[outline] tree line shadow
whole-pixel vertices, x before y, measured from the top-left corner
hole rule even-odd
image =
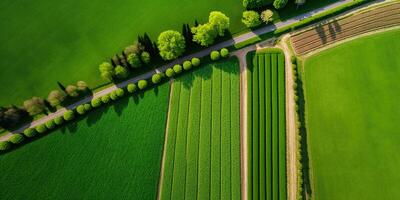
[[[339,34],[342,30],[342,28],[337,19],[334,19],[333,21],[326,23],[322,22],[317,24],[314,28],[318,35],[322,43],[322,44],[326,44],[327,42],[328,37],[330,37],[334,40],[336,40],[337,34]],[[328,26],[328,31],[325,30],[324,26]]]

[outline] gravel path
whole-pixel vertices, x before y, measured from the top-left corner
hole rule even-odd
[[[110,93],[118,88],[123,87],[130,83],[135,83],[142,79],[146,79],[150,78],[153,74],[158,72],[165,71],[167,68],[179,63],[181,63],[194,57],[200,57],[207,56],[211,51],[216,50],[236,44],[247,40],[252,38],[275,30],[278,28],[284,27],[300,21],[301,20],[329,9],[335,8],[344,4],[353,1],[351,0],[342,0],[324,7],[320,8],[314,10],[275,24],[263,27],[259,29],[237,36],[232,39],[219,43],[213,46],[196,53],[180,58],[168,64],[154,70],[133,78],[125,81],[113,86],[106,88],[103,90],[96,93],[92,96],[83,99],[65,108],[60,109],[56,112],[48,115],[42,118],[25,125],[14,131],[16,133],[21,132],[25,129],[29,127],[35,127],[59,116],[62,116],[64,112],[68,109],[73,109],[81,104],[90,102],[94,98],[96,98]],[[10,133],[0,137],[0,141],[8,140],[12,133]]]

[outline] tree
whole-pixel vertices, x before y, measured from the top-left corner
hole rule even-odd
[[[243,0],[243,6],[247,9],[254,9],[262,7],[267,5],[270,4],[270,0]]]
[[[85,106],[84,107],[86,111],[90,111],[92,108],[91,104],[87,103],[83,105]]]
[[[261,14],[261,18],[263,22],[267,24],[268,23],[273,21],[273,15],[274,15],[273,11],[272,11],[268,9],[264,11]]]
[[[136,91],[137,89],[137,88],[136,84],[132,83],[131,83],[127,85],[127,91],[130,93],[132,93]]]
[[[219,36],[224,36],[225,31],[228,29],[229,29],[230,21],[228,17],[226,15],[219,11],[212,11],[209,16],[209,24],[214,27]]]
[[[105,104],[109,102],[110,100],[110,96],[109,95],[105,95],[101,97],[101,101]]]
[[[186,70],[190,70],[192,67],[192,63],[189,61],[184,61],[183,65],[183,69]]]
[[[281,9],[285,7],[288,1],[289,0],[274,0],[273,5],[276,9]]]
[[[46,122],[45,125],[48,129],[51,129],[55,128],[55,124],[53,120],[50,120]]]
[[[226,58],[229,56],[229,50],[226,48],[222,48],[220,51],[220,53],[221,57]]]
[[[173,69],[176,74],[178,74],[182,72],[182,66],[178,64],[177,64],[173,66]]]
[[[82,115],[86,113],[86,109],[85,109],[84,105],[80,105],[78,106],[77,106],[76,110],[78,114]]]
[[[175,73],[173,69],[172,68],[168,68],[165,73],[167,77],[171,78],[172,77],[176,74]]]
[[[18,144],[20,143],[25,139],[23,135],[18,133],[14,133],[16,134],[12,134],[12,135],[9,139],[8,141],[14,144]]]
[[[303,5],[306,1],[307,0],[295,0],[295,4],[299,6],[299,5]]]
[[[67,110],[63,115],[64,120],[66,121],[70,121],[74,119],[75,118],[75,114],[73,110]]]
[[[185,50],[185,38],[179,32],[171,30],[168,30],[161,33],[158,38],[158,47],[160,55],[164,60],[171,60],[175,59],[181,55]]]
[[[66,92],[68,96],[73,97],[77,97],[79,96],[78,89],[77,87],[73,85],[70,85],[66,87]]]
[[[56,125],[60,125],[64,123],[64,119],[63,116],[59,116],[55,118],[54,117],[54,122]]]
[[[129,64],[134,68],[138,68],[142,66],[142,62],[141,62],[139,57],[138,54],[130,53],[132,54],[129,54],[127,59]]]
[[[114,67],[108,62],[103,62],[103,63],[99,65],[99,70],[101,74],[101,77],[106,80],[111,81],[112,81],[112,79],[114,75]]]
[[[110,99],[113,100],[117,100],[118,99],[118,95],[117,95],[116,91],[112,91],[110,94]]]
[[[139,54],[143,51],[145,50],[145,48],[140,42],[136,41],[133,44],[125,48],[124,53],[125,55],[136,54],[138,55]]]
[[[208,46],[214,43],[214,41],[218,33],[216,31],[213,26],[207,23],[206,24],[202,24],[197,26],[198,27],[192,27],[191,30],[193,34],[193,41],[201,45],[202,46]]]
[[[217,51],[212,51],[210,55],[211,60],[215,61],[220,59],[220,53]]]
[[[25,109],[29,114],[29,115],[33,116],[44,112],[45,110],[45,104],[43,99],[39,97],[32,97],[31,99],[24,101],[23,105]]]
[[[35,136],[37,133],[33,128],[29,128],[25,129],[23,133],[25,136],[30,138]]]
[[[118,88],[115,92],[117,96],[121,98],[122,97],[125,95],[125,91],[121,88]]]
[[[0,107],[0,126],[4,128],[5,129],[11,129],[15,127],[17,125],[25,118],[29,115],[26,111],[22,109],[15,106],[11,106],[9,107]]]
[[[65,99],[66,97],[65,93],[62,92],[58,90],[55,90],[51,91],[47,98],[47,100],[52,107],[56,107],[60,105]]]
[[[146,88],[148,84],[146,80],[139,80],[138,83],[139,90],[140,89],[142,90]]]
[[[195,67],[199,66],[201,63],[200,59],[196,57],[193,57],[191,60],[192,65]]]
[[[96,99],[92,99],[91,102],[92,107],[96,108],[100,106],[102,102],[100,98],[94,98]]]
[[[119,79],[124,79],[128,77],[129,73],[129,72],[126,68],[119,65],[115,67],[115,76]]]
[[[151,60],[151,57],[149,53],[145,51],[142,52],[140,58],[141,56],[141,61],[146,64],[149,64]]]
[[[261,23],[260,16],[257,12],[253,11],[244,11],[242,15],[242,23],[246,25],[246,27],[252,28],[253,27],[259,26]]]
[[[82,81],[78,81],[77,83],[77,87],[79,91],[84,92],[86,92],[88,90],[88,86],[86,82]]]
[[[41,124],[37,126],[36,125],[35,130],[39,133],[45,133],[47,130],[47,126],[46,128],[45,124]]]
[[[0,141],[0,149],[1,151],[5,151],[11,148],[11,146],[10,142],[6,141]]]
[[[152,77],[152,82],[153,84],[157,84],[157,83],[161,82],[162,76],[162,74],[158,73],[156,75],[155,73]]]

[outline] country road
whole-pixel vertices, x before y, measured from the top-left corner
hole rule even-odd
[[[16,133],[23,132],[26,128],[31,127],[35,127],[38,125],[43,124],[47,121],[63,115],[67,109],[73,109],[81,104],[90,102],[93,98],[97,98],[110,93],[118,88],[124,87],[130,83],[135,83],[142,79],[148,79],[155,73],[164,71],[168,68],[176,64],[179,64],[194,57],[202,57],[207,56],[210,52],[214,50],[218,50],[222,48],[231,46],[238,43],[245,41],[252,38],[275,30],[292,24],[301,21],[301,20],[327,10],[332,9],[347,3],[351,2],[353,0],[342,0],[332,4],[316,9],[281,22],[263,27],[255,30],[235,37],[229,40],[219,43],[208,48],[193,54],[185,56],[154,70],[112,86],[111,86],[93,94],[93,96],[87,97],[73,104],[68,106],[37,120],[25,125],[14,131]],[[9,139],[13,133],[9,133],[4,135],[0,137],[0,141],[4,141]]]

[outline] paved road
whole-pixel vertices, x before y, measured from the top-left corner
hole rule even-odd
[[[155,73],[159,72],[164,71],[168,68],[174,65],[190,59],[194,57],[200,57],[207,56],[210,52],[214,50],[218,50],[222,48],[231,46],[238,43],[245,41],[252,38],[275,30],[292,24],[300,21],[306,18],[322,12],[326,10],[332,9],[352,1],[353,0],[342,0],[324,7],[320,8],[314,10],[275,24],[263,27],[254,31],[237,36],[232,39],[219,43],[201,51],[178,59],[168,64],[154,70],[133,78],[125,81],[113,86],[107,88],[94,94],[93,96],[85,98],[71,105],[66,108],[60,109],[58,111],[40,119],[36,120],[29,124],[23,126],[15,131],[16,133],[21,132],[25,129],[29,127],[35,127],[59,116],[62,116],[64,112],[68,109],[72,109],[76,108],[79,104],[87,103],[91,101],[91,99],[99,97],[110,93],[118,88],[123,87],[130,83],[135,83],[140,80],[149,78]],[[9,139],[9,137],[13,134],[9,133],[0,137],[0,141],[4,141]]]

